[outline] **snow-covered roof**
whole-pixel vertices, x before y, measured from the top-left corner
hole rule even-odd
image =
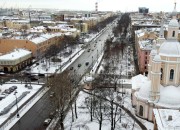
[[[152,46],[153,48],[152,44],[153,44],[151,40],[142,40],[144,41],[140,41],[138,42],[141,49],[146,50],[152,50]]]
[[[168,108],[179,108],[180,106],[180,86],[176,87],[171,85],[172,86],[162,86],[160,83],[160,98],[159,100],[154,102],[157,106],[160,106]],[[132,80],[132,89],[137,90],[136,94],[138,98],[145,99],[151,102],[153,102],[150,99],[151,86],[151,82],[147,77],[140,74],[138,75],[133,77]]]
[[[147,77],[143,76],[145,75],[140,74],[139,75],[132,77],[132,89],[137,90],[135,89],[139,89],[142,85],[143,87],[144,83],[147,79]]]
[[[30,23],[30,21],[28,20],[14,20],[11,22],[16,23]]]
[[[160,89],[160,98],[159,103],[163,104],[172,105],[180,105],[180,87],[170,86],[165,86],[167,87],[161,86]]]
[[[6,60],[13,60],[18,59],[27,55],[30,55],[32,52],[29,51],[24,49],[15,49],[14,51],[4,55],[0,56],[0,59],[1,61]]]
[[[63,34],[61,33],[56,33],[50,34],[52,33],[49,34],[48,32],[47,34],[43,34],[35,38],[30,39],[30,41],[31,41],[36,44],[42,43],[43,42],[47,40],[56,36],[60,36]]]
[[[177,20],[176,19],[172,19],[169,23],[169,27],[179,27],[179,24]]]
[[[153,109],[153,112],[155,117],[158,130],[179,130],[180,128],[180,112],[179,110],[165,109]],[[169,116],[172,116],[172,120],[168,120]]]

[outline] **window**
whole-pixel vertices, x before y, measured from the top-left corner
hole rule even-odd
[[[139,115],[142,116],[143,116],[143,106],[141,104],[139,110]]]
[[[172,68],[170,71],[170,80],[173,80],[174,74],[174,70]]]
[[[173,37],[175,37],[175,31],[173,31],[172,36]]]
[[[163,69],[161,67],[161,79],[162,81],[163,73]]]
[[[145,65],[145,70],[147,68]]]
[[[149,52],[145,52],[146,56],[148,53]]]
[[[147,61],[145,61],[145,64],[147,64]]]

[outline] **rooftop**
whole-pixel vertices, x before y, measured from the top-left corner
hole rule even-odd
[[[29,51],[24,49],[15,49],[15,50],[7,54],[3,55],[0,56],[0,60],[13,60],[18,59],[27,55],[31,54],[32,52]]]
[[[176,130],[174,129],[179,130],[180,128],[180,112],[179,110],[165,109],[153,109],[153,110],[155,117],[157,125],[158,130],[166,130],[164,129],[171,130]],[[172,116],[172,121],[171,119]]]

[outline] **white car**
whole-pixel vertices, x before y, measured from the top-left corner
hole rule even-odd
[[[17,82],[19,81],[15,79],[11,79],[10,82]]]
[[[46,126],[50,124],[51,120],[52,119],[48,118],[46,120],[45,118],[44,125]]]

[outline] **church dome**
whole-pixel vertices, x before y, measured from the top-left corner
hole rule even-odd
[[[156,55],[153,60],[156,61],[161,61],[161,59],[160,55]]]
[[[160,55],[169,56],[173,56],[171,57],[176,56],[174,57],[178,56],[179,58],[180,54],[180,45],[178,41],[172,40],[168,40],[164,42],[161,46],[159,51]]]
[[[169,105],[176,105],[180,104],[180,87],[170,86],[165,87],[161,86],[160,94],[160,98],[159,103],[161,103]]]
[[[150,56],[151,54],[151,56],[155,56],[157,54],[157,50],[153,50],[155,49],[151,50]]]
[[[176,19],[172,19],[171,21],[170,19],[169,26],[170,27],[179,27],[179,24],[177,20]]]

